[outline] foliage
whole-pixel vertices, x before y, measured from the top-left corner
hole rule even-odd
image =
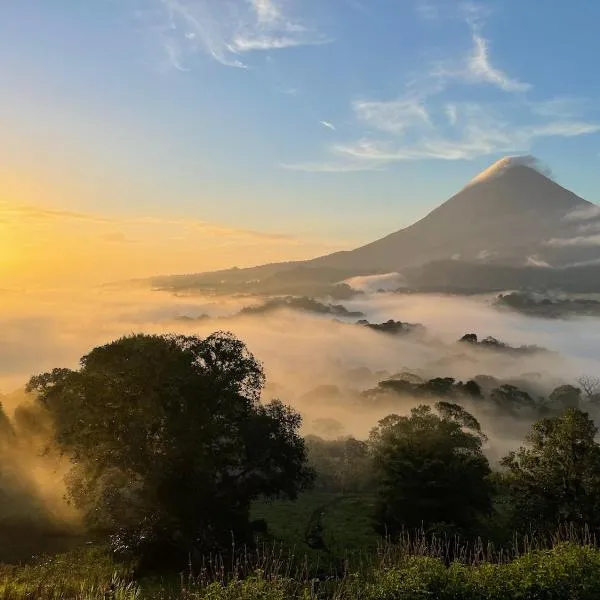
[[[576,409],[568,409],[562,416],[544,419],[536,423],[527,439],[527,445],[508,455],[502,462],[507,471],[506,476],[514,509],[515,523],[521,527],[535,526],[541,529],[554,528],[558,522],[571,522],[596,528],[600,526],[600,446],[595,440],[598,430],[588,414]]]
[[[307,468],[304,442],[299,436],[300,415],[276,401],[265,405],[259,402],[264,380],[262,367],[239,340],[230,334],[216,333],[207,338],[134,335],[95,349],[81,359],[80,370],[58,369],[32,378],[28,386],[53,417],[58,445],[69,454],[74,464],[67,483],[71,500],[83,511],[88,526],[95,531],[111,535],[115,549],[140,555],[149,566],[187,563],[189,553],[228,548],[232,535],[243,541],[248,539],[249,503],[258,497],[283,495],[292,498],[312,480],[312,472]]]
[[[366,327],[374,331],[391,335],[404,335],[412,333],[424,334],[425,329],[423,325],[418,323],[407,323],[390,319],[386,322],[382,323],[370,323],[368,320],[362,319],[357,322],[357,325]]]
[[[314,468],[316,475],[315,486],[320,489],[340,493],[351,493],[362,492],[372,484],[371,467],[371,459],[367,443],[351,437],[328,441],[316,436],[308,436],[306,440],[310,465]]]
[[[476,419],[461,407],[455,404],[441,402],[436,405],[436,413],[428,406],[421,406],[412,410],[409,417],[391,415],[380,421],[379,426],[372,431],[370,439],[374,455],[374,467],[379,489],[377,520],[379,531],[394,536],[404,528],[418,528],[422,526],[429,530],[448,527],[468,531],[472,529],[479,514],[489,512],[491,508],[491,487],[488,481],[490,467],[482,451],[482,444],[485,438]]]
[[[551,393],[548,399],[551,407],[557,410],[562,411],[569,408],[577,409],[580,408],[581,400],[581,390],[575,386],[569,385],[563,385],[554,389]]]
[[[533,551],[506,564],[491,564],[486,562],[470,566],[455,562],[447,567],[440,559],[410,555],[403,564],[376,572],[375,582],[367,586],[362,597],[371,600],[412,600],[431,598],[442,600],[506,600],[517,599],[522,600],[563,599],[592,600],[600,595],[600,551],[589,547],[564,544],[551,550]]]
[[[297,310],[324,315],[333,315],[337,317],[348,318],[359,318],[364,317],[364,313],[357,311],[350,311],[340,304],[325,304],[307,296],[295,297],[291,295],[286,297],[269,299],[259,306],[252,306],[244,308],[239,312],[239,315],[261,315],[285,309]]]
[[[592,403],[596,405],[600,402],[600,378],[592,376],[587,375],[583,375],[576,380],[579,386],[583,391],[584,394],[587,401]]]
[[[549,351],[544,348],[537,346],[525,346],[513,347],[491,336],[486,337],[480,341],[475,333],[468,333],[459,339],[459,343],[467,344],[473,346],[514,355],[526,355],[538,353],[546,353]]]
[[[527,409],[531,410],[536,408],[535,402],[527,392],[509,384],[505,384],[491,391],[490,398],[495,406],[504,410],[511,414]]]
[[[375,390],[368,390],[362,395],[370,398],[375,397],[382,392],[392,392],[396,394],[422,399],[452,399],[458,401],[469,399],[473,399],[478,400],[482,398],[482,393],[481,388],[478,383],[472,380],[465,382],[457,381],[453,378],[449,377],[440,377],[431,379],[427,381],[414,381],[410,375],[405,375],[400,378],[388,379],[380,382],[378,386]]]
[[[112,561],[109,554],[101,546],[79,549],[52,557],[40,557],[34,564],[17,565],[0,565],[0,599],[5,600],[35,599],[40,600],[80,600],[110,598],[117,600],[136,600],[140,597],[138,587],[133,581],[133,574],[129,565],[117,564]]]
[[[349,563],[346,570],[335,577],[316,577],[312,571],[294,569],[276,553],[264,553],[235,562],[232,572],[227,573],[217,560],[214,569],[208,568],[198,579],[187,575],[172,580],[148,579],[134,582],[129,574],[117,571],[117,567],[98,551],[66,555],[31,566],[0,568],[0,599],[7,600],[108,600],[382,600],[518,600],[594,600],[600,596],[600,550],[590,545],[564,542],[552,548],[532,550],[506,561],[490,561],[484,556],[477,560],[448,562],[428,548],[415,544],[413,551],[406,553],[403,548],[392,549],[368,564]]]

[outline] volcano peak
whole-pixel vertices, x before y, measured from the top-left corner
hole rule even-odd
[[[515,155],[503,157],[484,170],[471,180],[465,187],[468,187],[495,179],[518,167],[526,167],[546,177],[551,178],[551,171],[545,166],[535,157],[531,155]]]

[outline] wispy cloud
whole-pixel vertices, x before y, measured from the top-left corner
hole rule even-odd
[[[551,268],[551,265],[547,262],[543,260],[541,260],[538,256],[534,255],[532,255],[527,258],[526,262],[526,266],[540,267],[545,268]]]
[[[93,223],[112,223],[116,220],[109,217],[86,213],[56,209],[30,205],[11,203],[4,201],[0,201],[0,216],[4,222],[11,222],[28,221],[32,222],[55,221],[63,220],[66,221],[87,221]]]
[[[458,117],[457,108],[455,104],[447,104],[445,107],[445,111],[448,118],[449,124],[452,126],[456,125]]]
[[[547,100],[537,101],[531,105],[533,112],[540,116],[545,117],[564,119],[570,119],[575,118],[590,108],[591,104],[586,98],[566,97],[557,97]]]
[[[298,19],[288,14],[280,0],[232,0],[228,2],[212,0],[154,0],[162,11],[163,23],[157,27],[168,64],[179,70],[189,70],[187,64],[193,56],[203,52],[225,66],[247,69],[248,65],[243,56],[253,52],[270,51],[301,46],[328,43],[330,39],[305,25]],[[154,14],[154,20],[161,19],[153,12],[145,11],[142,15]]]
[[[380,130],[395,133],[401,133],[418,123],[421,126],[431,126],[429,114],[421,99],[417,96],[410,95],[394,101],[353,101],[353,110],[358,119]]]
[[[591,236],[579,236],[571,238],[554,238],[548,241],[546,245],[553,247],[579,247],[600,246],[600,235],[595,235]]]
[[[281,10],[277,3],[273,0],[251,0],[251,3],[257,15],[259,23],[265,23],[269,24],[278,21],[282,16]]]
[[[258,240],[267,242],[286,243],[296,243],[297,238],[291,235],[224,226],[196,219],[163,218],[146,216],[132,217],[112,217],[91,213],[75,212],[35,206],[4,202],[0,202],[0,222],[21,228],[37,224],[42,224],[72,227],[75,222],[86,223],[88,227],[97,229],[99,238],[105,241],[120,242],[125,241],[126,234],[120,231],[115,232],[115,228],[153,228],[157,227],[174,228],[213,237],[228,237],[240,240]]]
[[[489,48],[489,43],[481,34],[474,30],[472,36],[474,47],[473,53],[468,60],[468,65],[467,76],[473,79],[493,84],[506,91],[513,92],[523,92],[528,90],[532,87],[529,83],[524,83],[512,78],[501,70],[493,66],[490,59]]]
[[[296,88],[292,87],[277,87],[276,91],[281,94],[290,96],[294,97],[298,96],[299,92],[300,91]]]
[[[335,130],[337,129],[334,124],[328,121],[327,121],[322,120],[318,122],[324,127],[333,131],[337,131]]]
[[[530,100],[527,93],[533,86],[517,79],[495,65],[492,59],[489,42],[482,34],[485,10],[475,4],[463,5],[461,15],[469,30],[472,46],[468,54],[454,61],[445,60],[432,63],[419,78],[408,81],[401,95],[391,99],[363,98],[350,101],[355,125],[359,132],[357,139],[335,143],[328,147],[328,155],[337,157],[335,161],[309,162],[295,166],[300,170],[312,170],[318,172],[349,172],[361,170],[381,170],[393,163],[425,159],[466,160],[497,154],[529,153],[534,143],[543,138],[558,137],[567,138],[600,132],[600,122],[585,118],[586,104],[574,98],[551,98]],[[498,98],[475,102],[464,100],[464,84],[488,85]]]
[[[496,153],[520,152],[529,150],[535,140],[546,137],[571,137],[600,131],[600,124],[576,121],[566,122],[551,122],[528,125],[516,124],[504,119],[495,111],[486,106],[472,103],[456,103],[453,112],[454,125],[448,128],[434,127],[427,121],[424,126],[419,120],[409,123],[401,130],[402,135],[389,139],[363,139],[353,143],[335,145],[332,150],[337,154],[345,155],[355,159],[389,163],[408,160],[425,159],[443,159],[448,160],[471,159]],[[391,119],[390,123],[381,122],[381,114],[366,121],[384,131],[393,131],[397,124],[396,118]]]
[[[587,204],[579,207],[571,211],[565,215],[564,220],[568,221],[581,222],[594,221],[600,219],[600,206]]]

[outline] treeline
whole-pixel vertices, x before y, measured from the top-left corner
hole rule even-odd
[[[587,413],[577,409],[568,409],[559,416],[543,419],[534,424],[522,447],[502,457],[500,470],[493,471],[482,449],[487,439],[476,419],[456,403],[438,402],[434,408],[425,405],[414,408],[408,416],[391,415],[380,421],[366,442],[348,438],[329,441],[313,436],[307,438],[310,462],[317,474],[316,485],[322,489],[348,494],[374,490],[377,497],[377,508],[373,523],[382,535],[396,536],[405,530],[421,530],[430,534],[459,536],[464,540],[482,538],[499,545],[508,543],[516,532],[547,535],[566,522],[596,530],[600,525],[600,447],[596,441],[598,429]]]
[[[302,439],[300,414],[278,401],[264,402],[260,399],[265,380],[261,363],[232,334],[216,333],[208,337],[133,335],[97,348],[82,358],[78,370],[60,368],[31,378],[26,388],[37,400],[22,417],[32,429],[41,424],[40,435],[72,461],[66,480],[68,499],[78,509],[90,536],[110,545],[115,556],[135,560],[141,572],[199,566],[208,553],[228,553],[232,546],[252,545],[257,531],[249,516],[252,502],[266,498],[293,498],[314,486],[350,493],[367,491],[377,497],[372,526],[392,541],[407,531],[418,530],[426,537],[449,535],[471,540],[482,538],[500,544],[509,543],[515,531],[551,532],[563,521],[595,530],[600,527],[600,446],[596,441],[597,427],[587,413],[574,406],[543,418],[533,426],[522,447],[501,459],[501,470],[494,473],[484,452],[486,435],[477,419],[451,396],[455,392],[475,398],[482,391],[474,386],[443,379],[409,385],[425,387],[438,401],[417,406],[407,415],[391,414],[376,424],[367,440],[341,439],[330,443],[316,437]]]

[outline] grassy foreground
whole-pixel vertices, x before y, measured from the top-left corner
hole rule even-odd
[[[86,546],[24,565],[0,565],[0,600],[287,600],[563,600],[594,600],[600,598],[600,548],[588,533],[566,528],[550,540],[524,538],[507,551],[495,552],[492,548],[462,545],[456,540],[427,541],[423,538],[406,536],[395,546],[382,544],[372,530],[369,515],[373,498],[367,495],[343,495],[313,491],[302,495],[296,502],[274,501],[255,504],[252,517],[269,521],[263,548],[250,552],[241,552],[235,561],[226,565],[219,560],[208,559],[200,575],[175,574],[171,577],[135,579],[131,568],[114,562],[101,547]],[[316,523],[324,547],[315,548],[307,543]]]
[[[208,571],[198,579],[182,576],[176,580],[143,580],[136,583],[122,567],[117,568],[99,549],[79,550],[25,567],[4,567],[0,569],[0,599],[64,599],[89,600],[113,598],[123,600],[190,600],[408,600],[429,599],[452,600],[542,600],[546,599],[593,600],[600,598],[600,550],[588,545],[579,545],[573,542],[563,542],[549,550],[532,550],[507,562],[492,562],[471,557],[471,563],[457,562],[448,564],[439,557],[425,554],[410,554],[399,550],[378,555],[378,563],[369,568],[363,566],[334,578],[317,579],[300,570],[293,573],[277,555],[262,555],[258,568],[244,574],[241,563],[231,576],[215,571],[209,576]]]

